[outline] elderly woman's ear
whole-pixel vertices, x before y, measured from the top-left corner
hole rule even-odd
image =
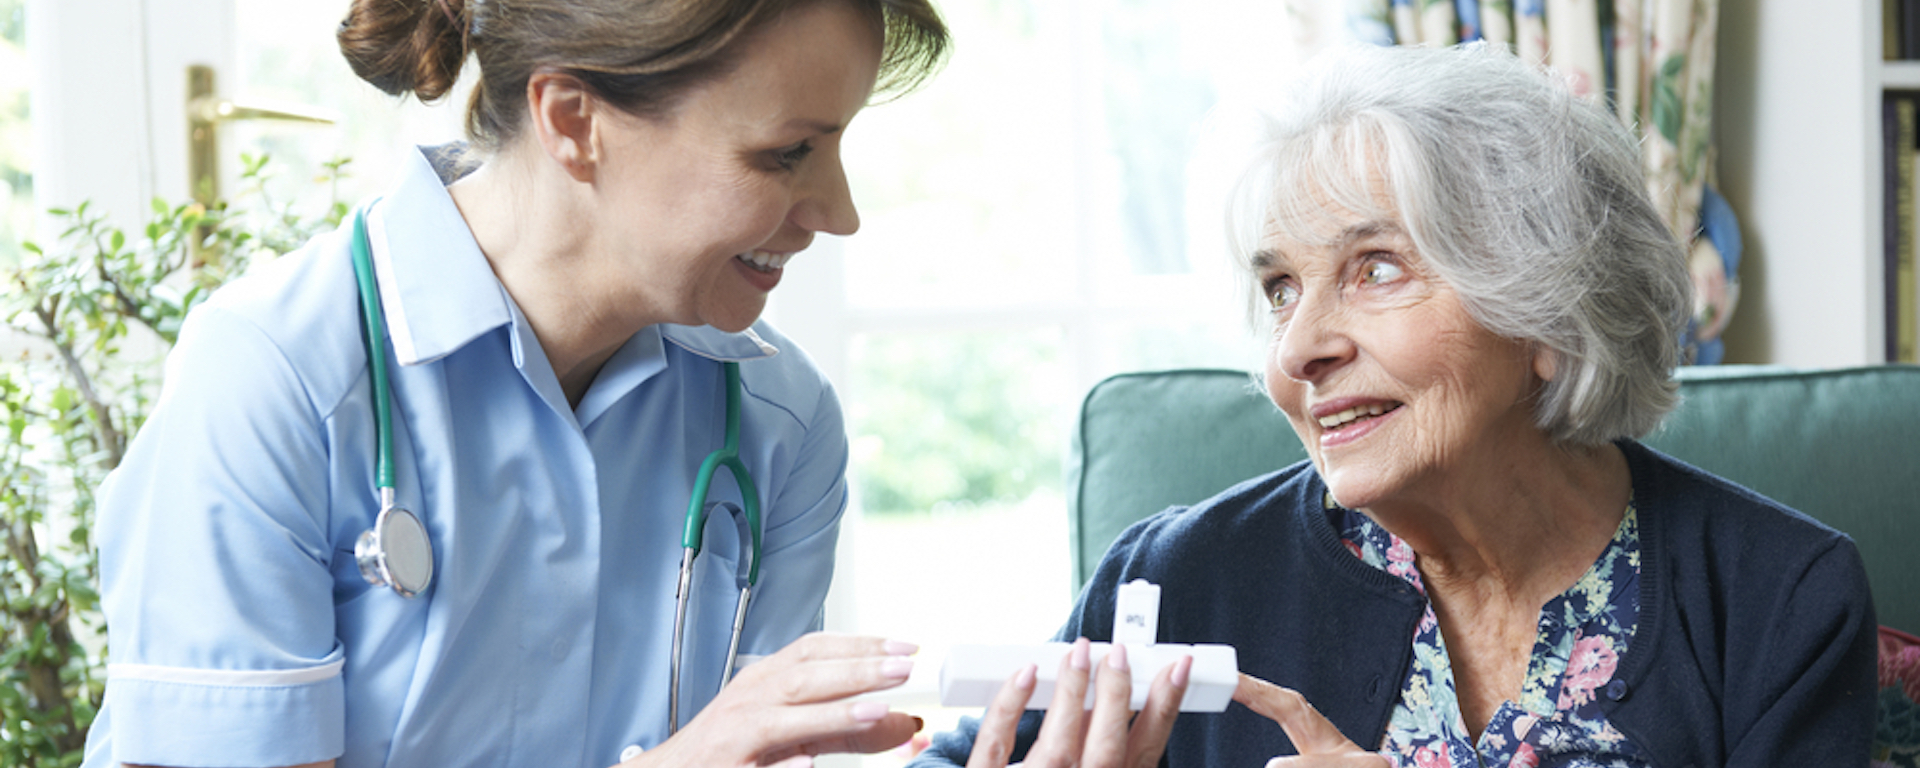
[[[1533,352],[1533,359],[1532,366],[1535,373],[1543,382],[1553,381],[1557,373],[1557,354],[1552,348],[1536,342],[1530,345]]]

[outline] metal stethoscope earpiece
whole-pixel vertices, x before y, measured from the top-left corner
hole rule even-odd
[[[413,598],[430,588],[434,572],[434,557],[430,538],[424,524],[413,513],[396,505],[391,415],[391,390],[386,369],[383,321],[371,263],[364,209],[356,212],[352,248],[353,265],[363,310],[367,351],[375,405],[377,442],[376,483],[379,490],[380,511],[373,527],[357,538],[354,556],[364,579],[376,586],[387,586],[403,597]]]

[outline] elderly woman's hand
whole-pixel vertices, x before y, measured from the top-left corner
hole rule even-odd
[[[1130,710],[1131,674],[1123,645],[1113,645],[1095,673],[1091,668],[1089,642],[1082,637],[1062,660],[1057,682],[1047,716],[1022,765],[1031,767],[1150,768],[1158,764],[1186,689],[1192,661],[1186,656],[1156,674],[1144,706],[1136,718]],[[1004,768],[1014,748],[1017,726],[1036,685],[1037,669],[1030,665],[1006,681],[980,723],[967,768]],[[1090,679],[1095,680],[1096,700],[1091,712],[1083,707]]]
[[[906,655],[916,650],[913,646],[874,638],[816,633],[804,636],[775,654],[744,668],[699,714],[665,742],[620,765],[624,768],[682,766],[809,766],[813,755],[832,753],[877,753],[904,743],[922,726],[916,717],[889,711],[884,703],[850,700],[858,694],[895,687],[906,681],[912,666]]]
[[[1365,768],[1386,768],[1391,765],[1385,757],[1363,750],[1344,735],[1297,692],[1241,673],[1233,699],[1279,724],[1298,750],[1298,756],[1274,758],[1266,765],[1270,768],[1344,767]]]

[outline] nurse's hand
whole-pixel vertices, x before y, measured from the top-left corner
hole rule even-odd
[[[1022,764],[1029,767],[1148,768],[1158,765],[1188,683],[1192,660],[1186,656],[1157,673],[1142,711],[1136,716],[1129,710],[1131,677],[1124,646],[1114,645],[1096,671],[1090,669],[1089,644],[1085,638],[1078,640],[1061,663],[1053,698],[1039,733]],[[1036,667],[1030,665],[1005,682],[979,724],[967,768],[1004,768],[1014,747],[1018,723],[1036,685]],[[1097,680],[1095,705],[1090,712],[1084,707],[1089,679]]]
[[[1241,673],[1233,699],[1258,713],[1278,723],[1298,750],[1298,756],[1273,758],[1266,768],[1388,768],[1391,764],[1385,757],[1363,750],[1346,737],[1298,692]]]
[[[876,753],[906,742],[923,724],[915,717],[889,711],[884,703],[848,700],[851,696],[901,685],[911,672],[914,645],[875,638],[815,633],[802,637],[779,652],[740,670],[726,687],[672,738],[624,763],[621,767],[662,766],[809,766],[813,755],[844,752]]]

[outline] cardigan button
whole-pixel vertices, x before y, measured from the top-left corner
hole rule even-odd
[[[1618,679],[1614,679],[1606,685],[1605,694],[1609,700],[1617,702],[1624,700],[1628,695],[1630,691],[1629,685],[1625,681]]]
[[[1383,677],[1379,675],[1375,675],[1370,681],[1367,696],[1368,702],[1378,702],[1383,692]]]

